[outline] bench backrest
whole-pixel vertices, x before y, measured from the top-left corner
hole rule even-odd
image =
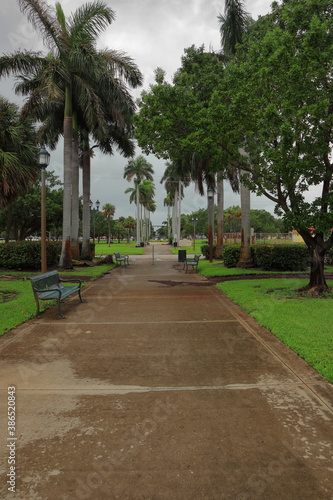
[[[58,271],[52,271],[45,273],[29,278],[32,283],[33,288],[36,290],[41,290],[46,289],[58,284],[59,282],[59,275]]]

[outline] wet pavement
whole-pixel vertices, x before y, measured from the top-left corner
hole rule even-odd
[[[0,338],[1,432],[0,498],[5,499],[43,500],[76,499],[202,499],[327,500],[333,498],[332,428],[333,416],[333,386],[325,381],[311,368],[227,298],[204,278],[190,271],[186,274],[167,246],[155,245],[143,256],[132,256],[128,268],[120,267],[85,286],[82,293],[85,303],[81,304],[76,296],[66,300],[62,307],[66,319],[58,320],[56,306]],[[14,391],[7,388],[15,388],[15,432],[9,436],[6,419],[8,402],[12,408]]]

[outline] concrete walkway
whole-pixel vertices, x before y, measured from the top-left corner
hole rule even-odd
[[[62,307],[67,319],[57,320],[56,308],[49,309],[38,319],[31,321],[0,338],[1,424],[0,499],[32,500],[90,499],[95,500],[124,499],[151,500],[225,500],[324,500],[333,499],[333,470],[332,455],[333,433],[333,386],[323,381],[319,375],[201,277],[192,273],[184,274],[176,256],[169,254],[169,248],[156,244],[153,256],[133,257],[128,268],[119,268],[83,288],[84,305],[75,297],[66,300]],[[16,435],[9,438],[7,428],[7,389],[15,386],[16,408]],[[7,476],[10,472],[16,492],[8,491]],[[7,457],[15,460],[15,471],[10,469]]]

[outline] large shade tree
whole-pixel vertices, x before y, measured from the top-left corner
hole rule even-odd
[[[275,3],[270,14],[259,19],[243,43],[235,61],[229,67],[226,79],[228,89],[229,107],[223,106],[216,100],[214,110],[216,119],[229,137],[228,144],[231,161],[243,162],[243,168],[247,173],[247,185],[259,195],[264,195],[276,203],[278,214],[283,216],[290,229],[297,229],[308,247],[311,255],[310,280],[306,288],[321,292],[327,289],[324,273],[324,255],[332,247],[333,169],[332,156],[333,134],[333,79],[332,75],[333,47],[333,6],[330,0],[286,1],[279,5]],[[245,133],[247,138],[247,151],[251,161],[244,161],[239,152],[232,144],[237,136],[239,140]]]

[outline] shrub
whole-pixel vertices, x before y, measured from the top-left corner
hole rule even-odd
[[[332,246],[325,254],[324,261],[326,265],[333,265],[333,248]]]
[[[285,245],[259,245],[254,247],[255,251],[257,266],[265,270],[294,271],[304,271],[310,266],[310,257],[308,249],[305,245]]]
[[[240,245],[229,245],[224,247],[223,251],[223,255],[222,255],[224,263],[224,266],[228,268],[236,267],[238,263],[240,256]]]
[[[204,257],[208,260],[210,259],[210,246],[207,244],[201,246],[201,252]],[[213,251],[213,256],[215,255],[216,247],[216,245],[213,245],[212,249]]]
[[[41,265],[41,249],[40,242],[18,242],[10,243],[0,245],[0,267],[7,269],[25,270],[29,269],[34,270],[39,270]],[[50,267],[57,265],[61,251],[61,242],[47,242],[46,251],[47,249],[47,265]]]

